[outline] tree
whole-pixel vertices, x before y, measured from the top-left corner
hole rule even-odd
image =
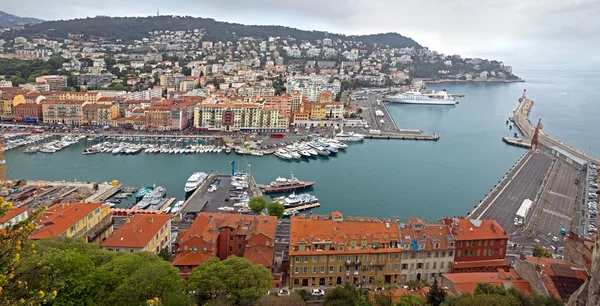
[[[472,296],[469,294],[462,294],[456,301],[455,306],[479,306],[483,305],[488,306],[519,306],[521,305],[518,299],[511,295],[488,294],[484,294]]]
[[[166,261],[169,261],[169,258],[170,256],[168,248],[163,248],[158,254],[159,257]]]
[[[19,304],[32,305],[44,303],[48,303],[57,295],[53,292],[43,292],[30,290],[27,284],[22,282],[15,276],[15,272],[22,264],[21,258],[27,256],[36,254],[35,244],[26,242],[27,237],[31,234],[37,223],[36,221],[45,209],[38,209],[29,213],[27,218],[16,223],[6,226],[0,233],[0,305],[15,305]],[[4,201],[4,198],[0,197],[0,218],[6,215],[12,208],[12,203]]]
[[[274,201],[267,204],[267,210],[269,215],[271,216],[275,216],[278,218],[282,218],[282,217],[284,213],[285,209],[284,205],[278,202]]]
[[[326,295],[325,298],[324,306],[339,306],[356,305],[357,301],[361,298],[360,292],[351,284],[347,283],[342,287],[337,287]]]
[[[296,293],[305,301],[307,301],[311,299],[311,295],[308,291],[301,289],[299,290],[295,290],[295,294]]]
[[[423,280],[410,280],[405,283],[409,290],[417,290],[423,287],[427,282]]]
[[[255,196],[250,199],[248,205],[251,210],[256,214],[260,214],[266,207],[267,206],[267,202],[264,196]]]
[[[419,295],[411,294],[407,294],[405,293],[400,296],[399,301],[394,304],[394,306],[422,306],[426,305],[426,301],[421,297]]]
[[[157,298],[161,305],[189,305],[190,301],[185,292],[184,281],[179,275],[179,271],[170,264],[157,256],[148,252],[136,252],[118,256],[110,262],[100,267],[96,276],[99,280],[100,286],[99,291],[92,304],[103,306],[138,305]]]
[[[536,244],[533,249],[533,256],[536,257],[547,258],[551,258],[553,257],[551,253],[542,246]]]
[[[436,277],[433,284],[427,294],[427,302],[433,306],[438,306],[443,303],[447,295],[447,294],[438,284],[437,279]]]
[[[234,304],[245,304],[249,302],[255,302],[265,294],[272,286],[272,276],[270,271],[265,267],[261,265],[253,265],[248,259],[232,256],[222,261],[217,258],[211,258],[193,270],[190,275],[188,285],[189,290],[195,292],[196,303],[200,304],[215,297],[227,297],[230,302]]]

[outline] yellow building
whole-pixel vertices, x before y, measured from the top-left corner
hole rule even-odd
[[[110,251],[127,252],[148,251],[157,254],[164,249],[171,251],[171,215],[167,214],[159,214],[142,213],[134,215],[126,220],[126,222],[101,244],[102,248]]]
[[[61,101],[57,100],[50,100],[42,103],[43,121],[44,123],[55,124],[60,124],[79,125],[83,124],[83,106],[89,103],[84,101],[66,100]]]
[[[82,107],[83,115],[83,124],[100,125],[109,125],[111,120],[112,119],[118,117],[118,107],[116,104],[112,105],[100,104],[88,104]]]
[[[39,218],[38,222],[41,226],[29,238],[33,240],[58,237],[81,238],[88,242],[100,242],[107,238],[112,232],[112,216],[109,205],[94,203],[65,203],[63,204],[56,204],[52,206]]]
[[[333,102],[333,96],[332,92],[328,91],[324,91],[319,94],[319,102],[322,103],[329,102]]]
[[[281,116],[278,109],[263,107],[258,104],[230,104],[201,104],[194,109],[194,125],[197,129],[225,131],[263,131],[267,132],[272,131],[282,131],[286,129],[289,124],[289,118],[286,116]]]
[[[310,118],[310,110],[305,108],[306,107],[310,107],[307,102],[299,106],[299,109],[294,112],[293,116],[293,120],[294,122],[303,121],[308,121]]]
[[[1,110],[0,115],[3,116],[14,116],[14,110],[17,105],[26,103],[26,100],[24,95],[20,94],[16,95],[8,93],[7,93],[0,95]]]
[[[321,103],[312,103],[311,106],[310,119],[313,120],[322,120],[327,118],[327,109],[325,104]]]

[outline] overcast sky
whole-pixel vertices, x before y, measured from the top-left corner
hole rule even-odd
[[[34,17],[49,20],[91,17],[98,15],[119,16],[141,16],[154,15],[159,8],[161,14],[186,15],[247,24],[282,25],[311,30],[323,30],[347,34],[366,34],[382,32],[396,32],[414,39],[421,44],[443,53],[482,57],[501,60],[508,64],[535,62],[551,62],[600,61],[600,0],[360,0],[304,0],[300,1],[278,0],[143,0],[51,0],[1,0],[0,10],[20,16]]]

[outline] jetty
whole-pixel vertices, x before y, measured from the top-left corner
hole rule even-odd
[[[519,104],[517,108],[509,119],[514,123],[524,136],[527,139],[532,139],[535,128],[529,118],[530,111],[534,104],[534,102],[526,97],[526,90],[519,100]],[[553,147],[557,147],[581,159],[592,162],[595,164],[600,164],[600,159],[588,155],[580,150],[549,136],[544,132],[543,127],[539,129],[538,138],[538,144],[551,151]]]
[[[295,207],[285,209],[285,210],[286,213],[290,213],[294,211],[301,211],[310,209],[320,207],[320,203],[318,202],[314,203],[313,203]]]
[[[512,145],[521,147],[526,148],[531,148],[531,144],[529,139],[529,141],[522,141],[524,140],[520,138],[508,137],[502,137],[502,140],[506,143]]]

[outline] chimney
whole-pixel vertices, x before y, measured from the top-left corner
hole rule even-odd
[[[147,219],[149,223],[153,223],[153,217],[150,217]]]
[[[138,232],[142,232],[142,228],[140,228],[142,227],[138,228]]]
[[[130,218],[127,218],[125,221],[125,223],[130,223],[131,222]]]

